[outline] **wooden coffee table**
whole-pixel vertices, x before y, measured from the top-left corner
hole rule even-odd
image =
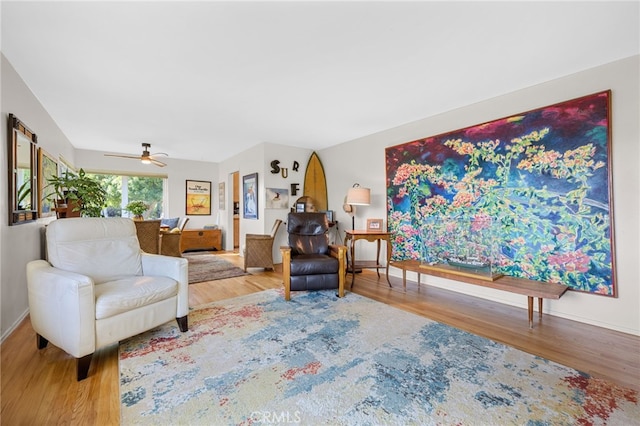
[[[543,298],[558,299],[569,289],[566,285],[554,283],[549,283],[508,276],[503,276],[493,281],[480,278],[475,278],[471,276],[457,274],[443,270],[430,268],[422,266],[420,261],[416,260],[391,261],[391,266],[396,267],[401,269],[403,274],[403,287],[406,292],[406,272],[409,271],[417,273],[418,285],[420,285],[421,274],[425,274],[453,280],[466,283],[477,285],[524,295],[528,297],[528,315],[530,328],[533,328],[533,301],[534,297],[538,297],[538,306],[539,318],[542,318],[543,306]]]

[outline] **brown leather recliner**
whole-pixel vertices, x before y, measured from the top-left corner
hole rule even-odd
[[[344,297],[344,288],[346,261],[346,247],[342,245],[330,245],[327,232],[329,228],[326,213],[289,213],[287,223],[288,238],[289,246],[281,247],[283,266],[283,278],[285,290],[285,299],[290,301],[290,291],[316,290],[337,288],[339,297]]]

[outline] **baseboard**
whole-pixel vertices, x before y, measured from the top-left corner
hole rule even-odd
[[[0,343],[3,343],[7,337],[9,337],[28,315],[29,313],[29,309],[27,308],[23,314],[11,325],[11,327],[4,332],[1,337]]]

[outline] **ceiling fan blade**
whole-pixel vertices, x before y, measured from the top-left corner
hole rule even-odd
[[[136,159],[140,160],[140,156],[121,155],[115,154],[103,154],[106,156],[116,157],[121,158]]]
[[[141,156],[126,155],[116,154],[103,154],[106,156],[131,159],[135,159],[147,164],[151,163],[157,166],[161,167],[165,167],[166,163],[159,161],[153,157],[159,155],[166,156],[169,154],[161,152],[152,154],[149,154],[148,148],[150,148],[150,144],[146,143],[142,143],[143,151]]]

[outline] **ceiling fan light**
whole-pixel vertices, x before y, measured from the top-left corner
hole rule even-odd
[[[141,161],[142,164],[151,164],[151,160],[148,158],[142,158]]]

